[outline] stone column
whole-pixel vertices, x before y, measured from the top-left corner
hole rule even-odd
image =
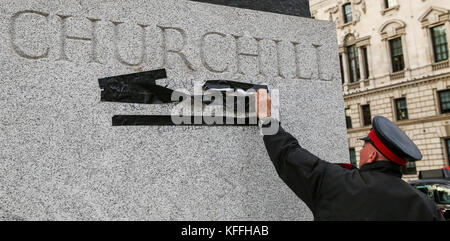
[[[405,78],[407,79],[411,79],[411,69],[409,57],[408,50],[407,46],[406,35],[402,35],[401,37],[402,43],[402,48],[404,60],[405,70],[404,68],[405,74]]]
[[[369,68],[369,76],[368,76],[370,81],[369,84],[370,88],[374,88],[375,86],[375,77],[374,79],[375,70],[373,66],[372,56],[372,50],[371,45],[367,45],[367,60]]]
[[[445,24],[446,28],[447,42],[448,44],[450,40],[450,21],[447,21]],[[449,59],[448,61],[450,61]]]
[[[423,33],[424,31],[424,38],[428,40],[427,41],[428,46],[427,46],[430,51],[426,51],[426,53],[427,59],[429,64],[433,65],[434,63],[434,53],[433,42],[431,30],[429,27],[425,27]],[[430,70],[431,72],[431,69]]]
[[[386,63],[389,63],[384,66],[384,73],[388,73],[388,75],[392,74],[393,72],[393,66],[391,53],[389,41],[390,40],[386,39],[384,40],[383,40],[385,47],[385,56],[387,59]]]
[[[347,92],[348,90],[348,86],[350,79],[349,71],[348,60],[348,56],[346,50],[345,50],[341,53],[342,55],[342,60],[344,75],[344,92]]]
[[[365,80],[366,72],[366,67],[364,63],[364,59],[362,47],[358,47],[358,55],[360,68],[360,72],[361,80]]]
[[[364,82],[366,74],[366,65],[365,67],[364,60],[363,51],[361,47],[357,47],[358,55],[358,60],[360,68],[360,88],[364,88]]]

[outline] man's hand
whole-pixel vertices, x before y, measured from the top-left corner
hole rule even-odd
[[[260,120],[261,119],[272,116],[271,115],[271,99],[269,95],[268,94],[266,89],[259,89],[255,94],[255,101],[257,116]]]

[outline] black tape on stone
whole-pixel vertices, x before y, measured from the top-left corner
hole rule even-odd
[[[102,90],[101,95],[101,101],[149,104],[161,104],[175,102],[170,99],[174,91],[174,90],[162,86],[156,85],[156,80],[159,79],[167,78],[166,71],[165,69],[159,69],[150,71],[131,74],[118,76],[115,76],[99,79],[99,85]]]
[[[205,82],[203,86],[203,90],[218,90],[220,91],[221,89],[226,90],[233,90],[235,91],[239,89],[246,91],[253,89],[256,91],[259,89],[266,89],[268,92],[268,87],[267,85],[263,85],[247,83],[238,82],[226,80],[209,80]]]
[[[101,101],[148,104],[161,104],[177,102],[191,98],[192,100],[201,102],[207,105],[213,104],[215,95],[207,96],[211,94],[200,96],[193,96],[175,91],[171,89],[156,84],[157,79],[167,78],[166,69],[158,69],[150,71],[125,75],[115,76],[99,79],[99,85],[102,90],[101,95]],[[238,105],[244,105],[245,111],[249,113],[249,109],[250,98],[254,98],[251,93],[245,93],[252,89],[256,91],[259,89],[265,89],[269,91],[267,85],[263,85],[223,80],[207,80],[202,87],[204,91],[210,91],[219,92],[223,98],[221,103],[227,108],[238,110]],[[175,92],[181,98],[173,101],[171,98]],[[227,103],[227,97],[233,97],[233,103]],[[237,103],[243,100],[238,98],[239,96],[244,97],[245,103]],[[204,98],[208,96],[210,98]]]
[[[174,124],[170,115],[117,115],[112,117],[112,125],[115,126],[258,126],[257,122],[255,123],[250,123],[251,119],[247,117],[243,118],[233,117],[233,124],[227,124],[226,121],[227,117],[224,117],[222,121],[223,124],[207,124],[201,116],[191,116],[190,124],[181,123],[183,124]],[[194,120],[198,118],[202,120],[202,124],[194,124]],[[237,124],[242,122],[245,124]]]
[[[203,87],[202,87],[204,91],[217,91],[222,93],[223,98],[222,103],[228,108],[233,108],[235,111],[238,110],[238,97],[240,94],[239,90],[242,90],[241,94],[244,97],[245,103],[239,103],[244,104],[245,112],[249,112],[250,108],[249,107],[250,102],[250,98],[255,98],[249,93],[244,93],[252,89],[256,91],[260,89],[266,89],[269,93],[269,89],[267,85],[254,84],[248,83],[239,82],[224,80],[209,80],[204,83]],[[234,96],[234,107],[227,103],[227,92],[231,92]],[[211,104],[204,101],[202,102],[206,104]]]

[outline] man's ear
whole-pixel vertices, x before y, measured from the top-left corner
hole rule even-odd
[[[368,163],[372,163],[377,160],[378,156],[378,153],[375,151],[373,151],[369,156],[369,158],[367,162]]]

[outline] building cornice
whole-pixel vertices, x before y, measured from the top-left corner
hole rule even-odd
[[[450,120],[450,114],[440,114],[436,116],[426,117],[418,119],[412,119],[408,120],[396,121],[395,124],[401,127],[402,126],[414,125],[418,124],[422,124],[430,122],[441,121],[446,120]],[[369,132],[372,127],[373,126],[366,126],[364,127],[348,129],[347,130],[347,134],[352,134],[362,132]]]
[[[377,94],[383,92],[391,91],[397,89],[415,86],[425,83],[430,82],[438,81],[448,79],[450,78],[450,72],[446,73],[440,75],[428,76],[418,79],[409,80],[405,82],[398,83],[385,86],[379,87],[372,89],[344,95],[344,99],[346,100],[374,94]]]

